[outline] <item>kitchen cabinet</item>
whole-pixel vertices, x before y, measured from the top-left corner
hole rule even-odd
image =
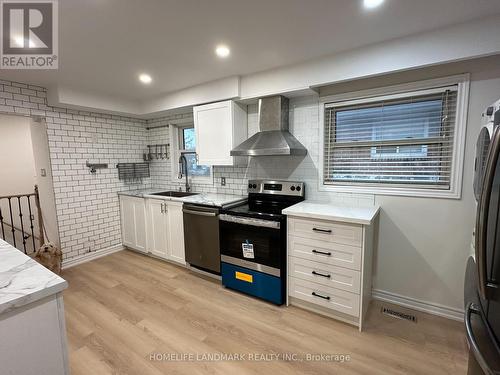
[[[148,252],[158,257],[179,263],[185,265],[184,244],[184,235],[182,207],[183,203],[158,199],[147,199],[147,209],[148,215],[147,226]]]
[[[193,107],[193,114],[196,137],[196,148],[199,164],[204,165],[236,165],[241,163],[245,158],[230,156],[230,151],[235,147],[247,139],[248,134],[246,109],[233,101],[230,100],[221,102]]]
[[[121,229],[122,235],[122,241],[123,245],[141,252],[147,252],[146,218],[146,209],[145,200],[142,198],[127,196],[120,196]]]
[[[353,210],[303,202],[284,210],[287,215],[288,238],[287,242],[288,262],[288,303],[358,326],[360,331],[371,299],[374,222],[378,214],[378,207],[354,210],[363,218],[349,216]],[[335,212],[346,213],[343,220],[340,215],[334,216]]]
[[[147,201],[148,225],[148,252],[156,256],[163,258],[168,258],[169,244],[169,231],[170,229],[168,217],[168,209],[165,202],[163,200],[149,199]]]
[[[169,202],[167,205],[168,212],[169,238],[169,242],[170,246],[168,251],[167,258],[178,263],[185,264],[185,251],[184,236],[183,213],[182,208],[183,204],[179,202]]]
[[[122,239],[122,244],[127,247],[145,253],[149,253],[157,257],[176,262],[185,265],[184,232],[182,202],[159,199],[147,199],[140,197],[136,197],[121,195],[120,200]]]

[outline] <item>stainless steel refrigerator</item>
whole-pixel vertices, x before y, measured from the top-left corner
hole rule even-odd
[[[500,156],[500,101],[497,101],[483,112],[481,130],[476,143],[476,155],[474,177],[474,192],[477,207],[476,216],[476,222],[472,244],[472,253],[467,262],[464,289],[465,313],[464,319],[469,350],[468,374],[500,374]]]

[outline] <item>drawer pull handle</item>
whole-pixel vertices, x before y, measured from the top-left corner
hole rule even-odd
[[[311,293],[311,294],[316,297],[318,297],[326,300],[330,300],[330,297],[329,296],[325,296],[318,294],[314,292]]]
[[[326,252],[318,251],[314,249],[314,250],[311,251],[316,254],[320,254],[328,256],[331,256],[332,255],[331,252]]]
[[[317,228],[313,228],[312,230],[316,232],[327,233],[331,234],[332,232],[332,230],[328,230]]]
[[[327,278],[331,278],[331,275],[329,274],[325,274],[319,273],[315,271],[312,271],[312,274],[315,275]]]

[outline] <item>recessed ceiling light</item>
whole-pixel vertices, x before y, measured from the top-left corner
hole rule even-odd
[[[148,84],[152,82],[152,79],[150,75],[144,73],[139,75],[139,79],[142,83],[147,84]]]
[[[218,46],[217,46],[215,51],[218,57],[225,58],[229,56],[230,54],[230,49],[225,45],[220,45]]]
[[[376,8],[377,7],[381,5],[384,1],[385,0],[363,0],[363,4],[365,8],[370,9]]]

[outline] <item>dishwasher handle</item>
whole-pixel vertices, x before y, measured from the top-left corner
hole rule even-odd
[[[213,211],[202,211],[194,210],[183,208],[183,213],[201,216],[211,217],[215,217],[219,214],[217,212]]]

